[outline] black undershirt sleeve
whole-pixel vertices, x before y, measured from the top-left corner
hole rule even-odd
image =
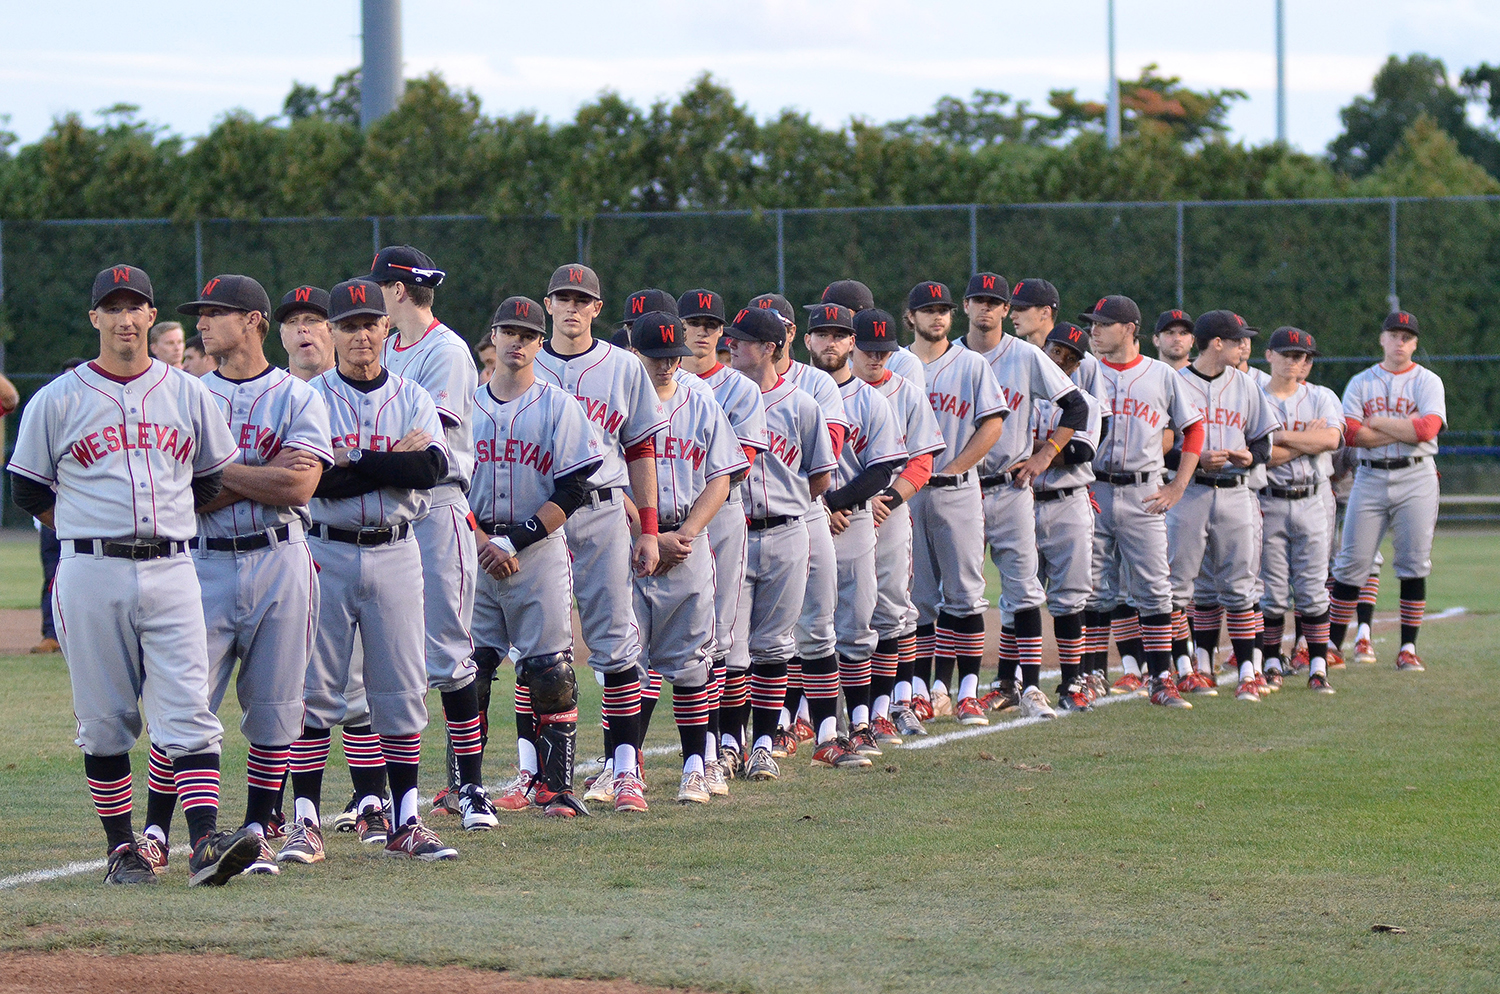
[[[223,489],[223,474],[221,470],[205,475],[194,477],[192,481],[195,510],[204,507],[216,498]]]
[[[894,477],[905,465],[904,461],[880,463],[867,467],[845,486],[830,491],[822,495],[829,509],[841,511],[868,500],[876,495],[889,485]]]
[[[424,490],[434,488],[446,473],[448,465],[445,453],[434,445],[421,451],[403,452],[365,451],[358,463],[351,464],[350,468],[359,476],[376,481],[379,486],[400,489]]]
[[[51,488],[19,474],[12,473],[12,490],[14,504],[33,517],[38,517],[54,507],[56,503],[56,494]]]
[[[346,468],[334,466],[327,469],[323,472],[314,494],[316,498],[334,500],[358,496],[381,489],[381,483],[363,477]]]
[[[1272,443],[1272,434],[1268,434],[1249,443],[1247,447],[1251,454],[1252,459],[1251,466],[1262,465],[1268,462],[1271,455]]]
[[[1055,402],[1061,412],[1058,428],[1070,428],[1076,431],[1086,430],[1088,417],[1088,406],[1081,392],[1075,388],[1059,397]]]
[[[1088,443],[1085,439],[1076,436],[1062,449],[1063,465],[1074,465],[1092,462],[1096,454],[1094,446]]]

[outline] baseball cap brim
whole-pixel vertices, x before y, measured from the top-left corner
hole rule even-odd
[[[213,307],[228,311],[239,311],[247,314],[251,310],[219,301],[199,299],[179,305],[176,309],[179,314],[194,316],[199,315],[204,308]]]
[[[859,350],[867,352],[893,352],[901,348],[896,342],[889,340],[880,340],[861,342],[856,339],[855,346]]]
[[[141,298],[149,305],[154,306],[154,300],[152,296],[135,288],[124,286],[112,287],[108,292],[100,295],[91,305],[91,309],[97,309],[98,305],[111,296],[117,293],[129,293]]]
[[[384,309],[368,306],[360,306],[338,313],[337,315],[329,314],[329,320],[335,323],[359,316],[374,316],[383,317],[388,315]]]
[[[292,314],[302,311],[307,311],[327,318],[327,312],[325,308],[315,305],[308,301],[294,301],[278,306],[271,316],[273,320],[279,323],[284,323]]]
[[[644,349],[635,349],[643,356],[658,359],[677,357],[686,357],[693,354],[685,345],[679,345],[666,346]]]

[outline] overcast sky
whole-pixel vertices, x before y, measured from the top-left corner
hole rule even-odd
[[[437,69],[452,83],[475,90],[490,115],[529,109],[560,122],[605,87],[642,104],[679,93],[698,72],[710,70],[762,119],[791,106],[830,126],[857,116],[879,122],[926,112],[939,96],[994,88],[1041,105],[1052,88],[1076,88],[1082,97],[1102,98],[1106,79],[1105,0],[1035,2],[960,0],[655,0],[508,3],[473,0],[404,0],[404,61],[408,77]],[[51,0],[7,5],[6,34],[0,42],[0,110],[23,143],[37,140],[55,116],[71,110],[88,114],[117,102],[139,104],[144,117],[188,136],[202,134],[224,110],[240,106],[263,118],[278,114],[294,79],[323,87],[361,58],[359,0],[255,0],[251,2],[152,0],[133,5]],[[1338,109],[1368,89],[1372,75],[1390,53],[1424,52],[1444,59],[1452,75],[1485,59],[1500,61],[1500,4],[1489,0],[1288,0],[1289,139],[1304,150],[1319,151],[1339,132]],[[1127,79],[1150,61],[1196,88],[1239,88],[1249,93],[1230,117],[1234,138],[1260,143],[1275,137],[1274,0],[1225,5],[1179,0],[1117,0],[1119,69]]]

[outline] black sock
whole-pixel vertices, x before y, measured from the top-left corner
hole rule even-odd
[[[1404,578],[1400,580],[1401,634],[1401,645],[1411,644],[1415,645],[1419,632],[1426,599],[1426,578]]]
[[[947,620],[947,626],[952,633],[955,640],[955,661],[960,678],[971,675],[977,678],[981,669],[982,654],[964,652],[962,643],[966,641],[973,642],[973,636],[978,635],[981,648],[985,629],[984,614],[975,614],[961,617],[948,615],[939,617]],[[950,694],[957,698],[957,688],[950,688]]]
[[[109,851],[134,840],[130,798],[131,762],[129,752],[112,756],[84,755],[85,772],[96,809],[106,835]],[[106,814],[98,812],[118,810],[123,792],[123,812]],[[118,787],[123,779],[123,791]]]
[[[920,678],[928,689],[928,695],[932,693],[932,685],[934,681],[933,665],[934,660],[931,648],[935,638],[935,626],[931,624],[920,624],[915,628],[914,636],[917,648],[917,652],[913,660],[913,679]]]
[[[214,785],[212,803],[196,803],[179,787],[179,795],[189,832],[189,838],[194,846],[206,836],[214,833],[217,829],[218,803],[218,776],[211,778]],[[217,774],[220,769],[220,755],[216,753],[200,753],[179,757],[173,760],[174,776],[193,770],[212,771]]]
[[[482,744],[479,751],[473,751],[474,722],[480,717],[478,679],[458,690],[445,692],[441,696],[452,757],[449,773],[450,782],[456,776],[458,783],[448,785],[482,784]]]
[[[148,764],[148,789],[144,827],[157,826],[162,833],[162,842],[167,841],[177,801],[176,787],[173,782],[170,759],[154,745],[150,746]],[[155,789],[159,777],[166,790]]]
[[[639,737],[636,742],[638,750],[643,748],[644,739],[647,734],[652,717],[659,698],[648,697],[643,693],[638,721]]]
[[[642,684],[640,671],[631,668],[626,670],[604,674],[604,692],[606,707],[610,707],[609,700],[614,695],[617,701],[608,715],[610,725],[607,750],[605,754],[606,761],[613,760],[616,749],[622,744],[638,748],[640,740],[640,718],[642,701],[640,695]],[[620,693],[623,688],[627,694],[633,684],[636,702],[633,708],[623,700],[625,695]],[[636,760],[639,766],[640,758],[638,754]]]
[[[393,805],[391,819],[393,828],[400,828],[404,823],[401,816],[401,802],[408,792],[417,789],[419,778],[419,763],[393,761],[387,758],[384,768],[388,777]]]
[[[280,769],[279,776],[275,769],[267,769],[272,763],[282,763],[288,752],[288,746],[265,746],[253,743],[249,746],[249,757],[247,763],[247,798],[245,824],[259,823],[264,829],[269,826],[273,812],[278,809],[282,783],[285,778],[285,766]],[[266,785],[272,782],[276,784],[274,788]]]
[[[315,808],[320,807],[323,778],[327,755],[331,739],[331,729],[319,729],[304,727],[299,742],[310,742],[319,743],[314,752],[321,752],[322,762],[318,763],[315,770],[293,771],[289,765],[289,773],[294,798],[305,798],[311,800]],[[294,744],[293,749],[295,754],[298,747]]]
[[[1253,663],[1256,644],[1255,638],[1251,636],[1250,638],[1231,638],[1231,643],[1235,652],[1237,664]]]
[[[1108,617],[1104,613],[1086,609],[1083,614],[1084,651],[1082,657],[1082,668],[1088,672],[1098,671],[1107,673]],[[1106,645],[1105,651],[1101,651],[1092,647],[1101,642]],[[1102,638],[1099,629],[1103,629]]]
[[[1141,616],[1140,623],[1142,629],[1143,655],[1152,678],[1159,678],[1171,669],[1171,628],[1172,624],[1170,612],[1157,615]]]
[[[810,718],[815,738],[820,738],[825,720],[836,716],[838,707],[839,679],[839,663],[836,655],[803,660],[804,689],[811,684],[817,691],[806,696]],[[850,705],[851,713],[853,701]]]
[[[1078,662],[1064,662],[1064,646],[1070,643],[1082,646],[1083,634],[1083,614],[1073,613],[1053,618],[1054,640],[1058,647],[1061,686],[1065,688],[1079,679],[1084,656],[1080,654]]]
[[[1332,601],[1341,601],[1351,605],[1356,602],[1360,593],[1359,588],[1339,581],[1335,581],[1330,595]],[[1344,616],[1345,620],[1341,622],[1332,619],[1338,616],[1338,611],[1331,611],[1329,644],[1335,647],[1342,647],[1347,634],[1347,615]]]
[[[1294,628],[1294,646],[1304,638],[1304,628],[1303,615],[1299,613],[1295,615]]]
[[[387,785],[388,772],[383,761],[380,766],[350,766],[350,773],[355,795],[356,804],[368,796],[384,797]],[[372,727],[368,725],[351,727],[345,729],[345,735],[374,735]]]
[[[1021,673],[1021,689],[1039,685],[1041,666],[1040,660],[1043,631],[1040,607],[1016,612],[1014,617],[1017,651]]]

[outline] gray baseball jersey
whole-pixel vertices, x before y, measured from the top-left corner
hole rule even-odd
[[[816,400],[828,424],[848,428],[849,420],[843,406],[838,385],[828,373],[804,363],[793,361],[783,375],[786,380],[806,392]]]
[[[400,347],[398,335],[392,334],[385,342],[381,364],[393,374],[415,382],[430,394],[442,423],[448,458],[448,473],[432,492],[431,503],[433,507],[461,503],[469,487],[474,465],[472,422],[473,400],[478,383],[477,370],[468,346],[458,334],[440,321],[434,320],[420,340],[410,346]]]
[[[1327,511],[1328,482],[1324,470],[1325,455],[1299,456],[1268,471],[1268,488],[1260,491],[1259,504],[1262,517],[1261,584],[1260,608],[1265,615],[1285,616],[1295,595],[1296,608],[1302,616],[1317,616],[1328,608],[1327,585],[1332,528]],[[1302,431],[1321,418],[1329,428],[1342,431],[1342,411],[1336,397],[1327,389],[1303,382],[1285,399],[1265,391],[1266,398],[1285,430]]]
[[[876,530],[877,600],[871,623],[879,639],[895,638],[913,631],[917,623],[917,613],[912,598],[912,531],[910,507],[903,504],[894,510]],[[903,428],[903,441],[910,459],[943,451],[945,445],[923,387],[897,374],[890,372],[876,388],[892,407]]]
[[[1285,430],[1301,432],[1311,423],[1322,419],[1328,428],[1338,429],[1342,435],[1343,419],[1341,407],[1332,392],[1312,384],[1303,383],[1288,397],[1280,398],[1262,389],[1267,401],[1277,419]],[[1268,468],[1268,485],[1279,488],[1297,488],[1317,485],[1328,478],[1326,467],[1332,459],[1325,460],[1325,455],[1315,456],[1300,455],[1278,466]]]
[[[820,406],[811,396],[783,377],[762,395],[767,421],[767,451],[755,460],[741,487],[747,516],[753,518],[780,516],[800,517],[808,513],[812,503],[808,481],[809,476],[834,470],[836,465],[826,421]]]
[[[926,385],[925,376],[925,364],[907,348],[901,347],[887,354],[885,368],[890,372],[912,382],[921,390],[925,392]]]
[[[209,703],[209,670],[200,591],[191,560],[180,552],[147,561],[113,558],[74,549],[74,540],[185,541],[196,531],[192,479],[221,470],[237,455],[234,439],[207,391],[197,379],[154,360],[144,373],[123,382],[89,362],[42,386],[23,411],[9,471],[56,489],[55,526],[63,547],[52,595],[58,634],[71,679],[78,745],[92,755],[128,753],[143,729],[141,709],[151,726],[153,741],[171,757],[219,750],[223,730]]]
[[[924,365],[924,377],[930,405],[946,445],[944,452],[934,455],[934,471],[940,471],[944,465],[956,458],[975,431],[980,420],[1007,410],[1003,395],[991,369],[980,355],[955,343],[951,343],[944,353],[931,362]]]
[[[981,477],[1005,473],[1014,465],[1031,457],[1033,440],[1031,416],[1033,405],[1040,401],[1054,402],[1064,395],[1078,388],[1042,350],[1022,339],[1006,334],[994,348],[978,354],[988,363],[999,386],[1007,413],[1001,436],[978,465]],[[967,346],[961,338],[956,344]]]
[[[1083,463],[1054,466],[1048,468],[1035,479],[1033,486],[1036,491],[1055,490],[1090,485],[1094,480],[1092,463]],[[1055,432],[1061,420],[1062,410],[1053,401],[1039,400],[1033,406],[1031,420],[1033,439],[1041,443]],[[1089,392],[1079,389],[1089,409],[1086,427],[1081,431],[1075,431],[1074,439],[1097,450],[1102,424],[1102,409],[1098,401]]]
[[[1177,370],[1158,360],[1140,354],[1128,364],[1118,365],[1102,359],[1100,372],[1107,389],[1108,400],[1103,413],[1111,419],[1109,431],[1098,450],[1093,465],[1096,471],[1112,474],[1143,473],[1159,475],[1163,470],[1162,432],[1170,425],[1180,432],[1202,419],[1202,414],[1190,403]]]
[[[623,450],[653,435],[664,426],[666,418],[645,368],[633,353],[596,340],[587,351],[571,356],[560,355],[547,346],[538,352],[535,362],[536,377],[564,389],[582,404],[604,461],[589,482],[596,487],[627,487],[629,480]]]

